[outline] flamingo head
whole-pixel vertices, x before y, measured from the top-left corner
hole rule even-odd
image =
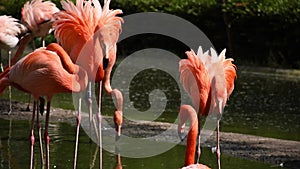
[[[120,140],[119,139],[121,135],[121,128],[123,121],[123,112],[121,111],[116,110],[114,114],[114,118],[113,118],[114,120],[116,132],[116,140]]]
[[[183,123],[179,123],[178,126],[178,132],[177,130],[178,134],[178,135],[181,141],[183,141],[185,139],[184,132],[185,127],[185,123],[181,124]]]

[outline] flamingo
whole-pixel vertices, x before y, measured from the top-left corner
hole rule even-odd
[[[33,168],[33,158],[34,136],[34,120],[36,107],[39,96],[47,96],[47,108],[45,125],[44,138],[46,146],[46,165],[49,169],[49,148],[50,138],[48,134],[49,117],[51,100],[54,94],[61,93],[80,92],[86,88],[88,79],[86,71],[72,62],[66,52],[57,43],[53,43],[44,48],[40,48],[29,54],[20,60],[14,65],[5,70],[0,76],[0,93],[4,91],[4,89],[10,85],[22,91],[32,94],[34,98],[34,102],[31,126],[30,138],[31,150],[31,155],[30,168]]]
[[[35,50],[35,46],[34,39],[36,37],[41,37],[42,39],[42,47],[45,47],[45,39],[46,35],[50,33],[51,31],[53,20],[52,18],[53,14],[59,11],[55,4],[49,1],[35,0],[31,0],[33,1],[27,1],[24,5],[21,11],[22,17],[22,22],[30,31],[30,33],[26,34],[20,41],[20,45],[13,59],[12,60],[12,64],[14,64],[18,61],[22,54],[25,48],[30,41],[32,41],[33,50],[34,48]],[[39,136],[41,157],[42,164],[44,164],[43,157],[42,139],[41,134],[41,126],[39,120],[39,114],[37,113],[37,125]],[[40,111],[41,115],[43,113],[45,100],[41,97],[39,98],[40,102]],[[29,99],[28,104],[26,110],[30,111],[29,104],[30,104],[31,96],[29,96]]]
[[[33,37],[42,37],[42,46],[45,47],[45,36],[51,32],[52,25],[54,20],[52,19],[53,14],[59,11],[55,4],[49,1],[37,0],[33,0],[25,3],[23,8],[21,12],[22,16],[22,21],[27,28],[31,31]]]
[[[185,90],[191,98],[194,108],[198,110],[199,133],[198,156],[198,162],[201,153],[200,146],[200,129],[202,116],[207,116],[208,114],[215,113],[218,115],[217,124],[217,148],[216,152],[218,161],[218,168],[221,169],[220,160],[219,131],[219,122],[228,98],[234,90],[234,81],[236,78],[236,66],[232,63],[233,59],[229,58],[225,59],[225,54],[226,50],[223,50],[219,56],[217,54],[215,50],[211,48],[211,55],[213,56],[208,55],[208,52],[203,53],[203,51],[200,46],[196,55],[193,50],[186,52],[188,59],[182,59],[179,64],[180,78],[183,86]]]
[[[0,49],[5,49],[8,50],[8,59],[9,61],[8,66],[12,65],[11,64],[10,60],[11,60],[11,49],[18,45],[19,40],[18,35],[19,35],[27,31],[25,26],[19,23],[18,20],[10,16],[2,15],[4,16],[0,16],[0,24],[1,22],[0,29]],[[9,94],[10,106],[8,114],[10,114],[12,110],[11,95],[11,90],[9,87]],[[0,51],[0,66],[1,72],[3,72],[3,68],[1,56],[1,50]]]
[[[54,24],[55,33],[54,33],[57,40],[69,55],[72,61],[82,66],[87,72],[90,81],[89,86],[88,97],[90,124],[91,127],[92,118],[91,81],[99,83],[98,94],[99,92],[98,103],[98,123],[99,121],[98,129],[100,153],[100,167],[102,158],[101,151],[102,144],[101,139],[101,98],[102,80],[104,83],[104,88],[107,93],[115,99],[116,107],[115,114],[119,113],[122,118],[122,108],[123,100],[122,93],[116,89],[112,89],[110,82],[110,75],[116,59],[116,45],[121,29],[122,18],[118,17],[117,15],[123,12],[120,10],[113,10],[109,9],[110,0],[105,0],[102,8],[98,0],[76,0],[76,6],[69,0],[61,2],[64,11],[60,11],[54,15],[55,19]],[[81,115],[78,114],[77,134],[76,139],[76,146],[78,141],[78,137]],[[77,148],[75,148],[74,168],[76,168]],[[116,122],[118,130],[120,130],[120,121]]]
[[[22,17],[21,21],[27,28],[30,32],[23,36],[21,40],[20,41],[20,45],[15,55],[11,61],[13,66],[20,58],[27,44],[31,41],[36,37],[41,37],[42,39],[42,47],[45,47],[45,39],[44,41],[45,36],[51,32],[51,30],[53,22],[53,14],[59,11],[55,4],[49,1],[36,0],[32,0],[25,3],[21,11]],[[35,45],[33,40],[33,47],[35,50]]]
[[[196,143],[198,131],[198,125],[197,114],[195,110],[192,106],[188,105],[182,105],[180,108],[179,114],[179,118],[178,131],[180,138],[182,135],[183,132],[184,134],[184,128],[185,124],[188,119],[190,120],[190,126],[187,138],[187,144],[185,158],[185,167],[181,168],[184,169],[211,169],[205,165],[201,164],[194,164],[195,155],[196,147]]]

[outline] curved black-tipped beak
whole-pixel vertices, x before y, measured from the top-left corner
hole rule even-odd
[[[119,140],[121,136],[121,125],[117,126],[116,125],[116,130],[115,141],[119,141]]]
[[[185,137],[186,136],[184,136],[182,131],[178,130],[178,135],[182,143],[184,141]]]

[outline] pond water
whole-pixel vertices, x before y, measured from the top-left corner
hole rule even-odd
[[[300,85],[300,75],[299,71],[254,68],[244,67],[238,67],[238,77],[235,83],[235,89],[227,103],[221,122],[221,131],[234,132],[284,139],[300,141]],[[125,118],[131,118],[132,111],[138,111],[139,116],[146,116],[150,118],[148,108],[149,110],[154,99],[157,102],[166,102],[164,111],[157,114],[153,113],[155,121],[161,121],[174,123],[177,117],[180,104],[180,84],[173,79],[180,77],[173,77],[168,73],[163,70],[149,68],[138,73],[131,79],[128,79],[126,72],[117,70],[113,76],[117,78],[122,77],[119,83],[124,84],[130,80],[129,87],[121,90],[124,96],[124,101],[126,94],[128,98],[126,103],[124,103],[124,114]],[[74,109],[71,94],[57,94],[53,99],[52,106],[70,109]],[[112,115],[114,108],[113,100],[103,92],[103,115]],[[13,99],[27,102],[29,96],[13,89]],[[158,89],[165,93],[164,94],[158,93],[155,98],[151,100],[152,91]],[[8,98],[7,90],[5,94],[0,96],[2,98]]]
[[[299,126],[300,114],[300,82],[298,74],[296,75],[284,72],[254,69],[242,67],[238,69],[238,77],[235,90],[230,98],[221,122],[221,131],[244,133],[269,137],[296,140],[300,140]],[[160,98],[162,101],[167,98],[166,110],[160,115],[156,121],[162,121],[173,122],[177,115],[177,111],[180,104],[179,88],[173,78],[162,71],[155,69],[150,69],[147,71],[143,71],[134,76],[128,91],[123,90],[122,92],[132,92],[130,95],[131,103],[136,109],[142,112],[148,109],[151,105],[149,101],[149,96],[154,88],[163,90],[166,94]],[[29,166],[29,143],[28,138],[29,134],[30,122],[26,121],[4,120],[0,119],[0,168],[23,168]],[[63,123],[50,122],[51,152],[50,151],[51,168],[72,168],[73,164],[75,133],[75,126]],[[144,158],[134,158],[122,157],[122,164],[123,168],[133,169],[137,168],[154,169],[178,168],[183,166],[184,160],[185,145],[178,145],[164,153],[152,157]],[[78,168],[99,168],[99,152],[96,144],[90,142],[89,137],[81,129],[78,162]],[[231,157],[223,154],[222,157],[222,168],[238,168],[259,168],[263,169],[272,168],[278,168],[276,166],[259,162]],[[72,109],[72,95],[56,95],[53,101],[53,106]],[[103,153],[103,169],[116,168],[116,155],[105,150]],[[201,158],[202,162],[216,169],[216,159],[209,149],[204,149]],[[104,94],[103,114],[107,115],[111,115],[114,109],[113,102],[108,96]],[[29,97],[13,89],[13,99],[26,101]],[[40,161],[38,143],[36,141],[35,152],[35,162],[36,168],[40,168]],[[130,106],[124,104],[124,113],[128,112]],[[2,97],[7,97],[7,93],[1,96]]]
[[[30,158],[29,136],[30,122],[28,121],[24,121],[6,120],[0,119],[0,169],[22,169],[28,167]],[[65,123],[54,123],[52,122],[49,129],[49,133],[51,138],[50,149],[50,168],[73,168],[73,165],[75,134],[76,127]],[[178,145],[166,152],[153,157],[143,158],[129,158],[121,157],[122,167],[129,169],[177,169],[183,165],[184,161],[185,146],[181,145]],[[93,143],[90,143],[89,137],[81,129],[77,168],[99,168],[99,153],[97,145]],[[226,155],[222,155],[222,169],[241,169],[239,168],[248,169],[269,169],[283,168],[272,165],[259,162],[236,158],[231,157]],[[103,169],[115,169],[117,166],[117,157],[115,154],[103,151]],[[204,163],[216,169],[216,159],[215,154],[212,154],[210,150],[204,149],[200,160]],[[39,146],[38,139],[36,139],[35,150],[35,168],[42,168],[40,162]],[[122,156],[122,150],[119,150],[119,151]]]
[[[241,68],[238,72],[238,78],[236,82],[235,90],[230,98],[226,107],[224,115],[221,122],[222,130],[226,131],[250,134],[283,139],[300,140],[300,122],[299,124],[300,116],[300,75],[299,71],[291,71],[271,69],[247,68]]]

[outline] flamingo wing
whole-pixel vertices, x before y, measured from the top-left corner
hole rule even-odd
[[[185,90],[191,98],[195,108],[199,108],[199,112],[203,112],[208,96],[210,88],[208,72],[203,63],[201,59],[195,54],[193,50],[192,51],[186,52],[188,59],[182,59],[179,63],[180,79],[183,86]]]
[[[93,27],[91,23],[87,21],[87,17],[84,10],[83,5],[83,1],[79,0],[77,0],[77,4],[76,6],[70,1],[62,1],[62,6],[65,11],[61,11],[57,13],[54,15],[55,19],[55,21],[53,25],[55,30],[55,36],[58,42],[66,51],[70,56],[73,62],[75,63],[76,62],[81,49],[89,39],[90,39],[94,32]]]
[[[229,58],[230,59],[227,59],[223,61],[223,65],[224,69],[226,82],[227,94],[228,98],[230,96],[234,89],[234,80],[235,80],[237,76],[236,71],[236,66],[232,63],[233,59]]]
[[[222,113],[223,110],[226,104],[228,98],[232,92],[234,88],[234,80],[236,76],[236,69],[235,65],[232,64],[233,59],[229,58],[225,60],[225,54],[226,50],[225,49],[221,52],[219,56],[217,54],[215,50],[211,48],[211,59],[204,65],[207,67],[211,83],[211,97],[210,112],[218,113]]]
[[[103,67],[102,63],[104,55],[109,56],[109,68],[107,71],[107,76],[109,77],[111,69],[110,68],[114,65],[116,57],[116,45],[119,35],[121,27],[122,18],[115,16],[123,12],[120,10],[109,10],[109,0],[104,1],[103,9],[98,0],[89,0],[85,1],[81,0],[77,0],[76,5],[69,1],[62,1],[62,6],[65,11],[60,11],[55,16],[54,29],[55,27],[55,36],[58,41],[70,56],[73,62],[77,63],[87,70],[90,80],[98,81],[103,79]]]
[[[78,73],[72,74],[67,71],[64,67],[64,60],[61,59],[62,56],[57,55],[55,52],[47,50],[44,48],[40,48],[35,51],[29,54],[23,58],[14,65],[9,72],[9,80],[10,84],[24,91],[26,91],[32,94],[36,97],[44,95],[50,97],[56,93],[67,92],[79,92],[86,88],[87,82],[87,73],[82,69],[80,67]]]

